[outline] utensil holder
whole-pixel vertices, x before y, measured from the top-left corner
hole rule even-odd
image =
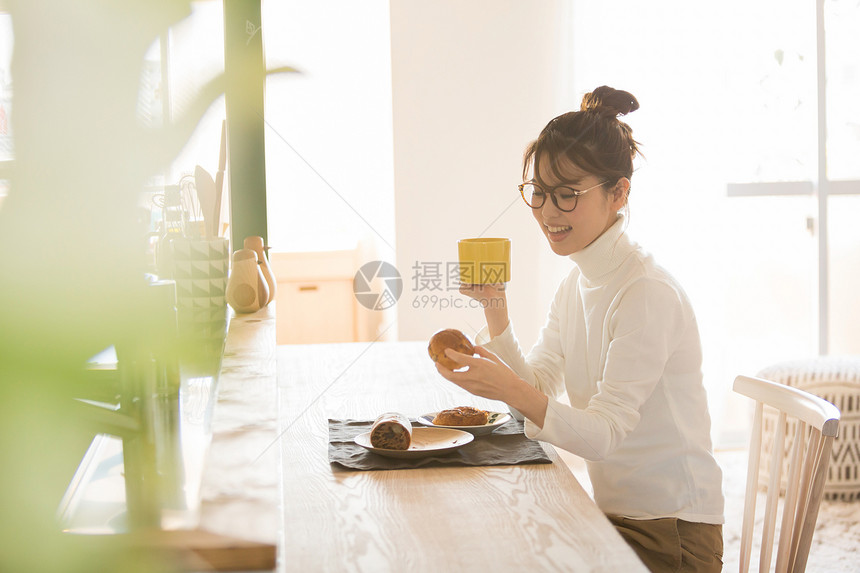
[[[216,373],[219,366],[226,335],[227,321],[227,304],[226,293],[229,270],[230,250],[227,238],[203,239],[176,238],[171,241],[170,246],[172,261],[173,278],[176,284],[178,328],[184,366],[201,374]]]

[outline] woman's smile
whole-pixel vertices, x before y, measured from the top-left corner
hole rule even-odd
[[[555,225],[543,224],[547,235],[551,242],[560,242],[567,238],[572,230],[572,226],[568,225]]]
[[[533,216],[540,226],[553,252],[561,256],[568,256],[581,250],[590,244],[616,222],[618,211],[622,208],[626,200],[626,184],[629,188],[629,180],[622,178],[613,185],[599,176],[587,172],[566,158],[547,158],[539,162],[537,171],[534,175],[536,181],[547,189],[562,186],[580,190],[577,200],[573,205],[567,204],[568,210],[559,209],[555,195],[546,196],[541,207],[532,209]],[[618,188],[619,183],[624,189]]]

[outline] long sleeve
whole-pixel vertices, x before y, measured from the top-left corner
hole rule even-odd
[[[695,522],[723,523],[721,471],[713,456],[707,396],[702,381],[702,349],[693,308],[678,282],[624,233],[624,221],[621,217],[617,223],[586,248],[570,256],[576,266],[559,287],[537,342],[528,354],[522,353],[511,326],[490,342],[479,335],[478,342],[501,357],[518,375],[550,397],[542,429],[527,418],[525,425],[526,436],[556,445],[586,459],[596,503],[605,513],[640,518],[676,517]]]
[[[510,322],[505,331],[490,341],[485,328],[477,337],[477,342],[496,354],[522,378],[530,384],[551,398],[555,398],[564,393],[564,360],[559,321],[559,313],[567,313],[567,298],[570,291],[568,284],[570,280],[565,280],[557,291],[551,306],[545,325],[542,329],[538,340],[527,356],[523,353]]]
[[[583,410],[555,401],[550,402],[543,428],[527,423],[527,433],[530,437],[550,442],[590,460],[603,460],[612,454],[639,422],[641,408],[650,397],[661,378],[667,362],[685,329],[685,320],[682,305],[675,290],[667,284],[654,280],[640,279],[620,294],[613,311],[608,315],[608,328],[604,332],[603,346],[607,347],[601,378],[597,382],[597,390]]]

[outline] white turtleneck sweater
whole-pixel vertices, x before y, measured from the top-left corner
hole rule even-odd
[[[484,346],[501,357],[519,376],[550,397],[543,429],[526,419],[526,436],[554,444],[586,459],[596,503],[604,513],[643,519],[674,517],[693,522],[723,523],[722,473],[712,453],[709,410],[702,381],[700,340],[693,310],[679,283],[624,233],[624,219],[621,215],[613,226],[586,248],[570,256],[576,266],[559,287],[537,343],[527,355],[521,351],[511,326]],[[570,404],[555,400],[566,390]],[[477,340],[484,343],[486,331]]]

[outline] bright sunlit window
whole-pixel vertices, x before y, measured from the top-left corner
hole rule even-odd
[[[381,256],[393,256],[394,233],[390,31],[387,1],[354,2],[339,0],[331,2],[267,2],[263,4],[264,44],[268,67],[292,66],[301,72],[268,78],[266,94],[266,164],[269,243],[275,251],[311,251],[352,249],[359,243],[367,243]]]
[[[576,0],[572,16],[572,80],[570,106],[577,105],[582,94],[602,83],[630,91],[638,98],[642,108],[627,118],[646,155],[633,176],[630,233],[683,283],[696,308],[705,352],[705,380],[711,399],[717,441],[733,439],[730,388],[735,374],[752,374],[776,361],[815,356],[819,350],[819,218],[814,190],[818,176],[818,137],[815,3],[806,0],[703,3],[673,1],[657,12],[650,4],[627,0],[611,0],[599,3]],[[859,8],[855,2],[826,1],[829,178],[858,179],[856,158],[859,142],[857,34]],[[848,293],[860,289],[860,240],[852,230],[859,212],[860,186],[853,195],[830,196],[828,201],[829,271],[829,347],[831,353],[860,353],[859,305]],[[728,195],[727,184],[798,182],[797,186],[768,187],[777,194]]]
[[[221,2],[192,2],[190,15],[178,22],[152,43],[142,63],[136,115],[141,125],[151,129],[162,129],[180,120],[192,104],[204,84],[224,72],[224,26],[223,7]],[[140,200],[142,209],[148,211],[150,236],[148,258],[155,271],[158,237],[165,233],[169,224],[165,222],[164,207],[165,187],[178,185],[182,190],[180,203],[188,219],[201,219],[200,203],[192,185],[195,169],[199,164],[213,179],[218,171],[222,128],[226,116],[225,99],[221,95],[206,111],[178,156],[161,172],[152,174],[144,193]],[[229,221],[229,204],[225,199],[222,203],[221,222]],[[199,232],[189,226],[187,232]]]

